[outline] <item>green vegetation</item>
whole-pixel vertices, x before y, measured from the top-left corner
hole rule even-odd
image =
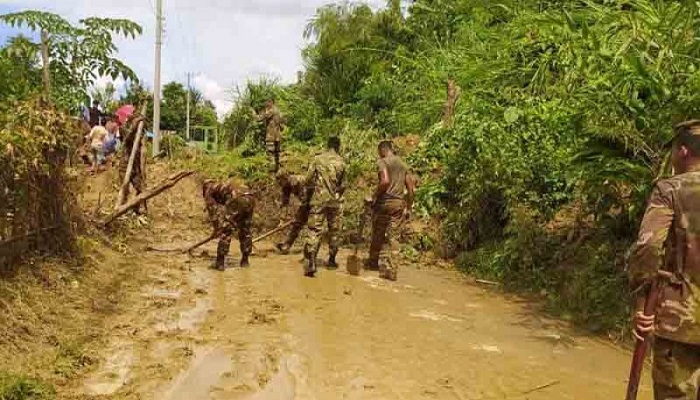
[[[239,94],[238,103],[224,124],[229,146],[239,146],[258,131],[248,109],[259,109],[267,96],[275,97],[286,118],[287,148],[318,144],[329,135],[343,135],[354,177],[370,176],[373,154],[358,158],[378,138],[419,134],[421,142],[408,158],[421,179],[417,215],[441,222],[441,234],[425,242],[444,255],[457,258],[460,267],[473,274],[502,280],[508,287],[544,295],[552,310],[596,330],[618,332],[626,318],[627,290],[622,255],[634,236],[654,177],[659,172],[674,123],[699,115],[700,73],[696,69],[700,48],[694,34],[700,28],[699,5],[692,2],[667,2],[647,0],[557,1],[536,0],[489,2],[474,0],[416,0],[402,10],[400,1],[389,1],[386,8],[376,12],[366,5],[349,4],[321,7],[305,33],[311,44],[303,51],[306,69],[296,84],[283,86],[267,81],[248,84]],[[461,88],[451,123],[443,123],[448,79]]]
[[[54,398],[55,391],[49,386],[40,381],[29,378],[1,373],[0,376],[0,400],[48,400]]]
[[[82,215],[76,208],[76,178],[66,166],[75,163],[75,150],[81,143],[86,128],[78,119],[70,116],[87,102],[88,90],[100,76],[135,78],[133,71],[113,56],[117,51],[112,38],[118,34],[132,38],[141,33],[141,27],[131,21],[100,18],[87,18],[74,25],[55,14],[36,11],[0,15],[0,22],[15,26],[23,26],[40,33],[40,44],[21,36],[9,39],[8,43],[0,49],[0,64],[3,70],[0,79],[0,216],[0,274],[11,274],[20,260],[29,255],[76,255],[76,233],[82,228]],[[103,95],[109,96],[109,87]]]
[[[114,56],[117,50],[113,42],[113,35],[119,35],[134,38],[143,31],[138,24],[128,20],[93,17],[80,20],[78,25],[74,25],[58,15],[52,13],[36,11],[25,11],[0,16],[0,21],[13,26],[25,26],[41,34],[41,44],[35,44],[25,40],[11,40],[11,45],[21,44],[20,48],[26,59],[31,60],[41,54],[42,69],[44,70],[44,91],[53,100],[68,109],[74,110],[84,103],[88,94],[87,90],[99,76],[122,77],[135,80],[136,76],[133,71]],[[34,69],[34,65],[26,63],[17,67],[26,70]],[[35,91],[41,87],[25,86],[24,90]],[[42,46],[46,46],[46,54],[40,51]],[[34,83],[27,78],[25,84]]]

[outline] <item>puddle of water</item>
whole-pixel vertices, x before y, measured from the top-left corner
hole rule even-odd
[[[212,308],[212,299],[200,298],[196,300],[195,307],[187,311],[181,313],[177,326],[180,330],[194,331],[198,325],[200,325],[206,318],[207,314]]]
[[[493,353],[502,353],[502,351],[497,346],[480,344],[480,345],[471,346],[473,350],[476,350],[483,351]]]
[[[250,396],[247,400],[285,400],[306,399],[310,400],[314,398],[313,394],[309,390],[301,361],[298,355],[285,356],[280,363],[279,370],[262,390]]]
[[[179,330],[194,332],[199,325],[204,322],[208,314],[213,308],[213,303],[212,299],[206,298],[198,298],[194,307],[188,310],[181,312],[177,321],[163,322],[156,324],[156,331],[162,333],[166,333]]]
[[[426,310],[422,310],[422,311],[410,314],[411,317],[421,318],[433,321],[439,321],[444,320],[452,322],[462,322],[462,319],[455,318],[445,315],[440,314],[430,311]]]
[[[169,400],[208,400],[210,397],[210,392],[224,374],[231,371],[232,365],[230,357],[221,349],[196,350],[194,359],[187,370],[180,375],[164,393],[162,396],[154,396],[154,398]]]
[[[170,290],[157,288],[153,288],[152,290],[147,291],[142,294],[143,297],[148,298],[153,298],[169,300],[178,300],[181,296],[181,292],[177,290]]]
[[[85,392],[89,395],[98,396],[110,395],[114,393],[127,383],[131,375],[131,368],[134,362],[134,352],[131,346],[122,345],[121,347],[111,352],[104,365],[90,378],[84,383]]]

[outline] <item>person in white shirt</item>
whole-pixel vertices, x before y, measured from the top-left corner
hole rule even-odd
[[[99,172],[100,166],[104,163],[105,159],[104,143],[108,133],[104,126],[96,125],[92,129],[89,135],[89,139],[92,156],[92,165],[91,172],[94,173]]]

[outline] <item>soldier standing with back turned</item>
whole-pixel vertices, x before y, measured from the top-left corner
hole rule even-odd
[[[280,161],[281,144],[282,118],[280,112],[273,100],[270,99],[266,101],[264,113],[258,118],[264,122],[266,135],[265,139],[267,151],[273,154],[274,161],[274,172],[279,171]]]
[[[329,137],[327,144],[327,149],[319,155],[315,156],[310,165],[305,179],[307,194],[307,201],[310,206],[309,223],[308,221],[309,232],[304,250],[304,254],[306,261],[304,273],[308,277],[313,277],[317,271],[316,263],[317,256],[321,243],[321,237],[324,231],[325,224],[329,245],[329,259],[327,265],[329,269],[337,269],[336,257],[338,250],[337,235],[344,188],[345,172],[346,167],[343,158],[339,155],[340,147],[340,139],[336,137]]]
[[[630,278],[636,297],[635,334],[639,339],[650,340],[646,335],[653,332],[655,336],[653,347],[653,369],[654,395],[656,400],[697,400],[700,384],[700,291],[700,121],[689,121],[677,126],[672,148],[671,158],[676,176],[662,180],[655,185],[641,225],[638,239],[631,249],[628,261]],[[658,283],[660,290],[655,315],[643,315],[644,303],[653,281]]]
[[[373,198],[372,238],[370,248],[369,257],[366,267],[371,270],[378,270],[382,278],[396,281],[398,267],[392,260],[390,256],[390,249],[384,247],[391,247],[394,230],[403,221],[409,218],[414,196],[415,185],[407,166],[401,158],[394,154],[393,142],[386,140],[379,143],[378,150],[380,158],[378,162],[378,185]],[[380,264],[380,255],[383,260]]]

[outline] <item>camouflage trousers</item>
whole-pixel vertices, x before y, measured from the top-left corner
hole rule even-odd
[[[328,240],[330,256],[335,256],[338,250],[338,241],[337,241],[340,211],[340,207],[322,205],[322,206],[311,207],[309,211],[308,224],[308,233],[304,251],[306,258],[315,260],[320,249],[322,236],[326,233]]]
[[[244,259],[251,254],[253,246],[252,229],[252,213],[250,214],[237,214],[234,220],[234,225],[227,223],[223,224],[222,233],[217,248],[217,263],[223,263],[230,250],[231,242],[234,230],[237,230],[241,254]]]
[[[267,151],[273,156],[274,166],[274,171],[277,172],[280,166],[280,161],[281,145],[280,141],[276,140],[272,141],[268,140],[267,139],[266,144]]]
[[[298,207],[294,216],[294,220],[292,223],[291,228],[287,236],[285,244],[291,247],[295,242],[304,226],[308,223],[311,207],[307,205],[302,205]]]
[[[369,253],[369,263],[370,267],[386,269],[395,275],[398,270],[398,265],[392,262],[391,254],[394,250],[395,245],[394,240],[395,230],[402,220],[406,205],[403,200],[395,199],[389,199],[378,202],[375,206],[372,218],[372,236]]]
[[[694,345],[677,342],[657,337],[653,347],[653,368],[654,396],[655,400],[699,400],[700,386],[700,345]]]

